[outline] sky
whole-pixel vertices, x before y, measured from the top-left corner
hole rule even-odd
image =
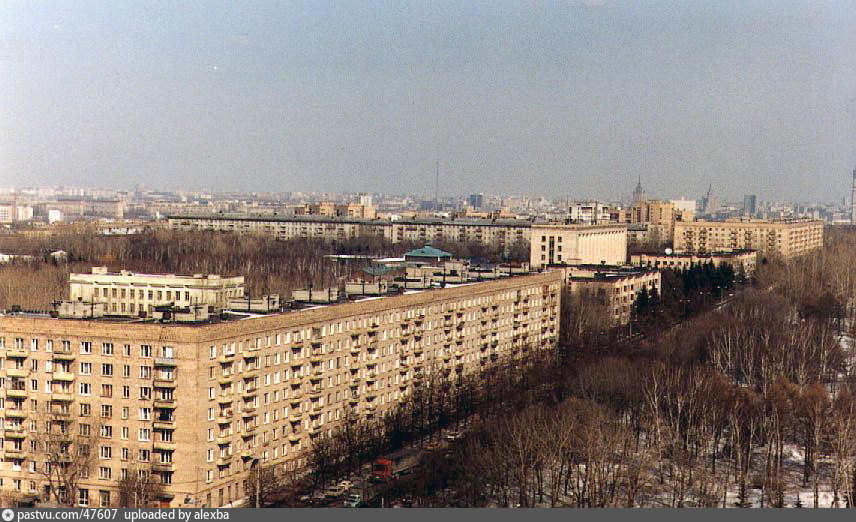
[[[726,199],[754,192],[761,200],[840,201],[848,191],[856,157],[856,1],[817,1],[495,0],[358,1],[131,1],[116,2],[5,0],[0,3],[0,186],[62,185],[96,187],[205,190],[433,193],[435,161],[440,160],[440,195],[483,193],[583,198],[626,198],[640,177],[649,197],[699,197],[709,186]]]

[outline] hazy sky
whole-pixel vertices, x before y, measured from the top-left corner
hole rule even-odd
[[[754,192],[762,199],[841,200],[856,160],[856,1],[559,1],[472,1],[376,2],[114,1],[0,1],[0,185],[49,185],[214,189],[433,192],[434,160],[441,159],[441,194],[478,192],[610,197],[628,196],[640,174],[649,197],[698,196],[712,182],[717,193],[731,197]]]

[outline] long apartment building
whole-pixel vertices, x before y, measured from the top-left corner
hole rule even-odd
[[[154,307],[164,305],[173,305],[177,307],[187,307],[197,305],[208,305],[223,308],[230,299],[244,296],[244,276],[227,277],[211,274],[178,275],[174,274],[146,274],[123,270],[115,273],[109,272],[107,267],[93,267],[90,273],[72,273],[69,277],[70,300],[104,304],[104,313],[108,315],[135,316],[150,313]]]
[[[668,269],[681,271],[690,269],[694,266],[709,264],[718,267],[723,264],[729,265],[738,273],[749,275],[755,272],[757,263],[757,252],[753,250],[736,250],[727,252],[715,252],[704,254],[676,253],[638,253],[630,255],[630,264],[634,266],[661,269]]]
[[[676,252],[687,253],[706,253],[729,250],[741,250],[745,249],[756,250],[762,255],[774,255],[788,258],[808,253],[823,246],[823,221],[807,220],[793,220],[771,221],[747,219],[734,219],[723,221],[676,222],[674,246]]]
[[[0,416],[3,432],[0,466],[0,489],[4,494],[45,498],[45,455],[39,442],[51,425],[85,439],[92,461],[76,490],[67,492],[78,504],[97,507],[116,504],[119,480],[128,473],[148,472],[163,484],[162,506],[174,507],[230,506],[244,498],[249,470],[257,462],[292,468],[301,467],[314,438],[327,434],[351,419],[381,417],[437,371],[450,377],[477,372],[505,358],[522,356],[529,350],[554,348],[557,339],[562,272],[548,271],[390,296],[239,319],[190,324],[162,323],[137,319],[83,320],[21,314],[0,315]]]
[[[281,239],[313,238],[327,240],[343,240],[364,237],[379,237],[395,243],[409,241],[428,243],[433,241],[472,242],[509,247],[521,242],[529,241],[531,222],[522,220],[506,219],[448,219],[418,218],[397,220],[365,219],[342,216],[309,215],[289,216],[256,216],[218,214],[214,215],[185,215],[168,217],[169,228],[180,230],[209,230],[268,235]]]

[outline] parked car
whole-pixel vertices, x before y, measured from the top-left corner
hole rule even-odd
[[[358,507],[362,502],[362,494],[350,494],[343,503],[343,507],[348,508],[354,508]]]

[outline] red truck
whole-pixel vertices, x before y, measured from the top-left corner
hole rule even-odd
[[[382,457],[377,459],[372,466],[372,480],[378,482],[386,482],[392,479],[408,473],[419,463],[419,453],[416,451],[409,451],[409,452],[390,455],[389,457]]]

